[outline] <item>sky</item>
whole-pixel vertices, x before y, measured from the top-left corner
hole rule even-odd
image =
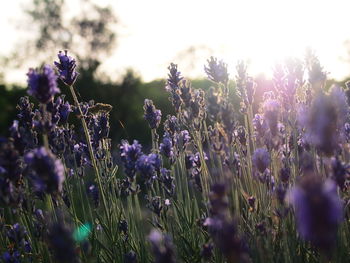
[[[219,0],[212,1],[197,0],[96,0],[95,2],[103,6],[109,4],[114,10],[119,20],[117,46],[114,52],[105,62],[102,67],[102,71],[114,78],[124,73],[126,68],[132,68],[137,71],[146,82],[156,78],[166,77],[168,65],[172,62],[177,63],[185,76],[190,77],[204,77],[203,67],[208,57],[212,55],[224,60],[229,66],[231,77],[235,75],[234,69],[237,61],[242,59],[248,61],[251,75],[263,73],[269,76],[273,65],[287,57],[294,56],[303,58],[306,48],[311,47],[320,58],[321,63],[331,78],[341,79],[350,75],[349,53],[350,45],[346,46],[346,40],[350,40],[349,12],[350,8],[350,1],[344,0]],[[30,0],[10,1],[1,0],[6,2],[0,12],[0,27],[2,34],[7,36],[5,41],[0,42],[0,54],[6,54],[13,46],[17,39],[15,22],[22,14],[22,6]],[[10,82],[20,82],[25,80],[25,73],[23,78],[18,76],[5,78]],[[73,8],[80,7],[69,4]],[[77,0],[69,0],[73,3]]]

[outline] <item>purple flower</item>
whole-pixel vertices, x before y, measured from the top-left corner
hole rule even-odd
[[[228,262],[250,262],[247,253],[247,247],[243,239],[239,236],[236,221],[230,218],[229,214],[227,194],[227,187],[225,183],[217,183],[211,187],[211,191],[209,196],[210,206],[210,217],[206,218],[204,225],[208,227],[208,231],[214,243],[217,247],[224,255],[227,259]]]
[[[209,57],[211,58],[207,60],[208,66],[205,66],[204,69],[209,79],[214,82],[219,83],[227,84],[229,77],[227,70],[227,64],[222,61],[223,60],[218,61],[218,59],[213,57]]]
[[[278,128],[278,118],[280,109],[280,105],[278,101],[273,99],[267,99],[264,103],[263,107],[264,113],[264,118],[266,121],[272,135],[274,136],[277,134]]]
[[[19,251],[17,250],[15,250],[11,252],[4,252],[2,256],[2,260],[3,259],[5,263],[20,263],[21,261],[21,255]]]
[[[42,72],[38,72],[34,69],[29,69],[29,72],[27,73],[28,79],[28,94],[34,97],[41,103],[45,104],[49,102],[54,96],[56,94],[60,92],[59,88],[57,86],[57,77],[53,69],[49,65],[45,65],[41,71]]]
[[[252,157],[252,161],[254,166],[260,173],[264,173],[270,164],[270,155],[266,148],[259,148],[255,150]]]
[[[214,87],[210,87],[207,96],[207,111],[209,116],[212,121],[216,121],[218,118],[220,112],[222,100],[221,93],[218,92]]]
[[[150,241],[154,258],[154,262],[157,263],[176,263],[174,247],[171,237],[167,235],[162,234],[162,233],[155,229],[153,229],[148,237],[149,241]]]
[[[109,113],[103,112],[101,112],[96,115],[94,115],[90,118],[89,123],[89,127],[92,141],[92,145],[94,148],[96,153],[100,149],[101,143],[100,143],[103,139],[108,138],[109,133],[110,129],[109,120]]]
[[[17,150],[15,148],[12,142],[8,140],[3,140],[5,141],[0,141],[0,176],[5,178],[11,181],[15,184],[17,185],[19,184],[22,177],[22,165],[21,156]]]
[[[131,250],[132,251],[130,251],[124,255],[124,263],[137,263],[137,256],[135,252]]]
[[[50,194],[52,193],[61,192],[62,190],[63,181],[65,180],[64,167],[61,161],[54,156],[51,152],[47,150],[43,147],[33,150],[25,155],[24,160],[28,167],[30,177],[35,187],[38,192],[46,192]]]
[[[176,134],[175,140],[176,142],[179,146],[180,147],[178,148],[183,147],[183,149],[190,143],[191,139],[191,137],[188,131],[189,130],[182,130],[181,132]]]
[[[78,262],[76,253],[75,244],[73,238],[73,234],[71,230],[61,222],[53,223],[49,228],[47,238],[53,253],[56,260],[61,263],[70,262],[75,263],[73,262]]]
[[[136,139],[131,146],[126,140],[122,141],[122,145],[120,146],[121,156],[122,161],[124,165],[124,171],[128,177],[132,180],[134,179],[136,172],[136,163],[139,157],[143,154],[142,151],[142,147],[138,142]]]
[[[139,157],[136,163],[136,167],[138,172],[141,174],[142,178],[146,183],[150,185],[156,177],[157,175],[157,171],[159,171],[160,170],[161,162],[160,158],[158,154],[150,153],[152,154],[146,155],[144,154]]]
[[[78,76],[78,74],[76,71],[76,63],[75,59],[67,55],[69,51],[65,50],[64,53],[60,50],[58,54],[59,62],[54,61],[54,63],[58,70],[60,79],[68,86],[72,86],[76,80]]]
[[[339,138],[339,133],[337,121],[338,121],[338,111],[332,98],[320,92],[317,95],[312,102],[311,106],[306,111],[305,117],[299,117],[299,121],[301,126],[305,126],[305,140],[309,143],[315,146],[319,150],[328,156],[332,155],[336,149]],[[304,110],[299,114],[303,114]]]
[[[208,261],[212,258],[213,254],[213,251],[214,247],[212,243],[207,243],[203,245],[202,248],[201,252],[201,256],[204,260]]]
[[[330,99],[334,104],[337,114],[337,126],[340,131],[342,131],[346,122],[348,118],[349,112],[349,106],[347,102],[347,98],[344,89],[336,85],[332,85],[329,95]]]
[[[163,209],[162,200],[160,196],[155,196],[148,200],[149,203],[147,205],[148,208],[159,217],[161,216],[161,213]]]
[[[337,193],[336,186],[333,181],[329,180],[323,182],[321,178],[317,176],[304,176],[298,186],[289,191],[288,196],[288,200],[294,207],[298,230],[302,238],[310,242],[315,246],[326,252],[330,252],[335,243],[337,230],[338,226],[343,218],[343,207],[342,202]]]
[[[312,50],[308,50],[306,56],[306,64],[308,71],[309,78],[309,82],[315,90],[316,89],[321,89],[324,85],[327,78],[327,73],[326,73],[321,65],[319,60]]]
[[[167,118],[164,123],[164,127],[165,131],[166,131],[173,137],[176,133],[180,131],[180,126],[178,120],[175,116],[172,116],[168,115]]]
[[[171,171],[161,167],[159,180],[163,183],[165,191],[167,192],[167,194],[171,196],[174,195],[175,190],[175,186],[174,181],[175,181],[174,177],[171,176]]]
[[[350,173],[349,170],[349,165],[347,165],[341,162],[337,156],[336,158],[332,158],[331,162],[332,172],[332,178],[337,184],[341,190],[345,191],[347,187],[347,185],[346,183]]]
[[[181,76],[181,72],[178,71],[177,66],[176,64],[171,63],[169,67],[168,68],[169,71],[168,76],[167,83],[168,87],[172,90],[178,89],[180,81],[184,78]]]
[[[161,119],[161,111],[156,109],[154,105],[152,100],[145,99],[144,106],[144,117],[145,119],[148,123],[151,129],[157,129],[160,123]]]
[[[173,143],[169,133],[166,132],[164,135],[162,142],[160,145],[160,153],[161,153],[166,157],[170,159],[174,157],[173,147]]]
[[[71,106],[68,102],[64,102],[65,95],[62,95],[57,97],[55,101],[50,101],[47,105],[47,111],[51,113],[52,119],[53,124],[58,124],[59,121],[63,124],[67,123],[68,118],[69,114],[73,111]]]
[[[6,234],[10,241],[16,244],[17,245],[24,244],[25,238],[27,236],[27,232],[25,228],[18,223],[15,223],[7,232]]]

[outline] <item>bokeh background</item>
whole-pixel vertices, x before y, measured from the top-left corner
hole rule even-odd
[[[280,0],[220,0],[214,1],[180,0],[176,1],[160,0],[20,0],[18,1],[3,1],[0,13],[0,25],[2,38],[0,45],[0,134],[7,135],[9,126],[16,115],[16,105],[19,97],[26,95],[26,73],[29,67],[37,67],[54,61],[59,50],[67,49],[77,59],[80,76],[76,85],[81,100],[108,103],[114,107],[111,113],[111,136],[114,142],[119,142],[121,138],[137,139],[144,143],[151,141],[147,125],[143,118],[143,102],[145,98],[152,99],[158,108],[162,110],[163,116],[172,113],[165,86],[168,65],[172,62],[176,63],[184,76],[191,79],[194,87],[206,89],[211,85],[205,78],[203,67],[207,59],[212,55],[224,60],[229,65],[230,75],[234,80],[234,69],[238,60],[248,61],[250,74],[254,76],[260,88],[256,93],[256,112],[262,94],[272,88],[271,73],[274,64],[292,56],[302,59],[307,48],[312,48],[319,57],[324,69],[329,72],[329,84],[335,83],[342,85],[350,77],[350,31],[348,13],[350,2],[345,0],[322,1]],[[62,85],[62,93],[69,94]]]

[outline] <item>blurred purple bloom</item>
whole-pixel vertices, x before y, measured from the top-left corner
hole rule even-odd
[[[5,141],[0,141],[0,176],[5,178],[11,181],[17,185],[21,183],[19,182],[22,177],[22,163],[21,156],[17,150],[15,148],[12,142],[8,140],[3,140]]]
[[[208,261],[212,258],[213,254],[213,251],[214,247],[212,243],[207,243],[203,245],[202,248],[201,252],[201,256],[204,260]]]
[[[316,96],[312,102],[311,107],[306,110],[306,117],[300,117],[299,120],[301,126],[305,126],[305,138],[307,142],[316,147],[321,151],[328,156],[332,155],[337,147],[337,144],[339,140],[339,131],[337,127],[338,115],[337,107],[331,97],[324,94],[320,92]],[[303,111],[299,114],[305,114],[305,111]]]
[[[161,111],[156,109],[154,105],[152,100],[145,99],[144,106],[144,117],[145,119],[148,123],[151,129],[157,129],[160,123],[162,114],[161,115]]]
[[[337,114],[337,126],[340,131],[343,131],[344,127],[349,115],[349,106],[347,102],[347,98],[344,89],[336,85],[333,85],[330,91],[329,96],[331,100],[334,104]]]
[[[252,157],[252,161],[254,166],[260,173],[264,173],[265,170],[269,167],[270,163],[270,155],[266,148],[259,148],[255,150]]]
[[[332,170],[332,178],[337,184],[342,191],[345,191],[347,187],[347,185],[346,183],[348,178],[350,179],[349,175],[350,175],[349,165],[347,165],[341,162],[337,156],[336,158],[332,158],[331,162]]]
[[[321,65],[319,60],[315,54],[310,48],[308,51],[307,49],[306,60],[306,64],[308,71],[309,78],[309,82],[312,86],[315,89],[319,89],[323,88],[324,85],[327,78],[327,71],[326,73]]]
[[[60,92],[59,88],[57,86],[57,77],[53,69],[49,65],[45,65],[42,70],[38,72],[34,69],[29,69],[29,72],[27,73],[28,79],[28,94],[34,97],[41,103],[45,104],[49,102],[54,96],[56,94]]]
[[[67,55],[69,51],[65,50],[64,53],[60,50],[58,54],[59,62],[54,61],[54,63],[58,70],[60,79],[68,86],[72,86],[76,80],[78,76],[78,74],[76,71],[76,63],[75,59],[70,56]]]
[[[298,230],[302,238],[310,242],[315,246],[326,252],[330,252],[335,243],[336,239],[337,229],[343,218],[343,207],[342,202],[337,193],[336,187],[333,181],[329,180],[323,182],[321,178],[317,176],[304,176],[298,186],[289,191],[288,196],[288,200],[294,207]]]
[[[60,263],[73,262],[71,263],[78,262],[77,257],[74,240],[73,239],[73,233],[68,227],[64,225],[64,222],[58,222],[53,224],[49,227],[47,236],[48,242],[53,252],[55,259]]]
[[[8,252],[4,252],[2,256],[3,262],[6,263],[20,263],[21,261],[21,255],[19,251],[15,250],[16,251]]]
[[[274,136],[277,134],[278,128],[278,118],[280,109],[280,105],[278,101],[273,99],[269,99],[265,101],[263,107],[264,114],[264,118],[266,121],[272,135]]]
[[[137,256],[135,252],[131,250],[132,251],[130,251],[124,255],[124,263],[137,263]]]
[[[171,237],[162,233],[155,229],[153,229],[148,237],[149,241],[150,241],[154,258],[154,262],[157,263],[176,263],[174,247]]]
[[[246,244],[243,239],[239,236],[238,232],[238,228],[236,222],[229,217],[228,201],[227,196],[227,187],[225,183],[217,183],[211,187],[211,191],[209,196],[210,206],[210,216],[205,220],[204,225],[208,227],[209,233],[218,249],[222,252],[227,259],[228,262],[250,262],[247,254],[247,248]]]
[[[61,192],[62,190],[63,181],[65,180],[64,167],[61,161],[54,156],[51,152],[47,150],[43,147],[33,150],[25,155],[24,160],[28,167],[29,171],[30,177],[37,191],[42,192],[52,193]]]

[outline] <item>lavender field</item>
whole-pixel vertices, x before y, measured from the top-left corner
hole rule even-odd
[[[27,96],[20,99],[17,106],[17,117],[10,128],[10,137],[0,139],[0,248],[1,262],[123,262],[127,263],[146,262],[166,263],[179,262],[350,262],[350,120],[349,115],[350,83],[344,87],[326,85],[327,73],[314,53],[309,53],[305,60],[291,59],[273,69],[273,90],[264,94],[259,104],[254,101],[254,94],[259,87],[243,61],[237,63],[235,72],[228,72],[226,63],[214,57],[208,59],[203,71],[211,82],[211,88],[205,91],[192,85],[175,63],[169,66],[165,89],[168,93],[175,115],[164,116],[151,99],[144,98],[144,117],[152,137],[152,146],[142,145],[136,140],[110,141],[109,113],[118,110],[101,101],[82,102],[74,85],[79,76],[79,63],[66,51],[59,51],[56,62],[28,71]],[[62,84],[73,100],[69,101],[58,85]]]

